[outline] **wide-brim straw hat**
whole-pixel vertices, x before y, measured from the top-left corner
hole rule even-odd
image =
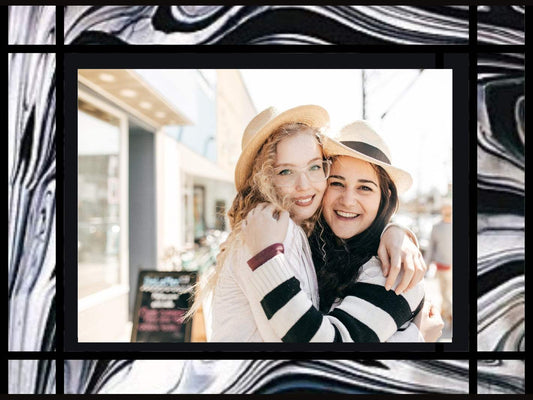
[[[392,160],[389,148],[381,137],[374,129],[368,121],[359,120],[347,125],[341,129],[337,135],[333,138],[328,137],[324,139],[324,152],[327,157],[340,156],[347,156],[357,158],[382,167],[389,175],[396,186],[399,193],[407,191],[412,186],[412,178],[409,173],[399,168],[392,165]]]
[[[251,120],[245,129],[242,139],[242,151],[237,163],[235,171],[235,185],[238,192],[243,188],[246,181],[252,172],[253,163],[261,147],[268,137],[282,125],[288,123],[300,123],[310,127],[321,129],[327,127],[330,119],[327,111],[323,108],[317,105],[303,105],[281,112],[274,107],[270,107],[260,113]],[[295,153],[299,149],[294,149]]]

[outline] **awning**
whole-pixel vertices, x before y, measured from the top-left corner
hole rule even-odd
[[[166,125],[190,125],[192,122],[169,101],[142,78],[139,74],[132,70],[124,69],[80,69],[78,72],[78,80],[82,83],[98,93],[112,101],[129,113],[144,121],[155,128],[159,128]]]

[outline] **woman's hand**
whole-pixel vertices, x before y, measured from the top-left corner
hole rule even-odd
[[[442,335],[442,330],[444,326],[444,322],[441,316],[440,311],[436,306],[427,301],[426,302],[422,309],[416,316],[413,321],[416,325],[424,338],[425,342],[436,342],[438,338]]]
[[[283,243],[286,236],[290,217],[288,211],[279,211],[272,205],[268,203],[262,203],[250,211],[241,226],[243,240],[253,256],[255,255],[270,245],[277,243]]]
[[[396,288],[395,293],[399,295],[403,292],[410,289],[422,280],[427,270],[427,267],[420,251],[415,243],[414,244],[404,229],[393,224],[385,230],[382,236],[378,250],[378,256],[382,265],[383,275],[387,277],[385,287],[388,291],[393,285],[403,265],[403,278]]]

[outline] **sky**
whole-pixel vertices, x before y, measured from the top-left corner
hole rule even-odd
[[[403,197],[404,201],[432,191],[445,195],[452,176],[452,70],[369,70],[365,70],[366,94],[366,117],[376,128],[391,150],[393,164],[410,172],[414,182],[413,186]],[[330,113],[332,133],[349,123],[362,118],[363,114],[363,74],[361,70],[257,70],[241,70],[242,76],[258,112],[270,106],[283,110],[303,104],[318,104]]]

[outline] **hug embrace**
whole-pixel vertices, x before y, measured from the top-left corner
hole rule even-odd
[[[236,197],[228,214],[232,230],[222,248],[212,272],[198,288],[191,315],[206,301],[210,303],[211,330],[207,340],[215,342],[435,342],[442,333],[443,321],[437,307],[425,301],[424,278],[426,267],[415,235],[408,229],[390,222],[399,205],[399,195],[413,184],[410,174],[394,166],[387,145],[367,121],[355,121],[337,132],[327,132],[330,120],[326,110],[316,105],[304,105],[280,112],[271,107],[255,116],[244,130],[241,153],[235,172]]]

